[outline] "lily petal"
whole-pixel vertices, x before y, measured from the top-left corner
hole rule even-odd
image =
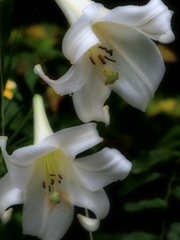
[[[23,202],[23,195],[22,191],[18,189],[13,186],[11,181],[10,178],[9,174],[8,173],[3,177],[1,178],[0,185],[0,191],[1,195],[0,196],[0,219],[1,217],[3,221],[3,215],[6,209],[13,205],[20,204],[24,203]]]
[[[155,40],[159,41],[163,43],[168,43],[173,41],[174,39],[174,35],[171,28],[170,22],[173,12],[169,10],[168,9],[166,5],[160,0],[150,0],[147,5],[141,6],[129,6],[117,7],[103,15],[100,19],[97,20],[100,22],[109,22],[127,25],[136,29],[145,35]]]
[[[49,145],[51,144],[43,145],[34,145],[21,148],[15,151],[14,151],[12,155],[8,155],[6,148],[7,137],[2,136],[4,137],[0,137],[0,144],[6,164],[7,167],[10,175],[10,177],[15,187],[18,188],[22,190],[25,188],[29,181],[32,175],[34,170],[34,166],[32,163],[37,159],[47,154],[48,153],[53,151],[57,149],[56,147]]]
[[[72,194],[72,198],[71,203],[76,206],[83,208],[89,209],[90,210],[96,215],[97,219],[102,219],[106,217],[109,211],[109,207],[110,207],[108,198],[104,190],[102,189],[93,192],[88,190],[89,189],[82,188],[74,184],[72,184],[71,192]]]
[[[70,177],[71,181],[76,184],[92,191],[96,191],[115,181],[120,180],[122,180],[127,177],[131,169],[132,164],[118,151],[115,149],[104,148],[104,149],[97,153],[81,158],[77,159],[73,161],[74,165],[72,169],[69,166]]]
[[[64,37],[62,45],[62,49],[64,54],[66,58],[70,60],[71,64],[77,63],[77,62],[83,55],[87,50],[96,45],[100,44],[100,42],[96,35],[94,33],[91,27],[94,21],[95,18],[96,20],[97,15],[99,15],[103,5],[99,4],[92,4],[90,5],[84,9],[83,14],[69,29]]]
[[[114,71],[118,71],[119,75],[119,79],[115,83],[110,85],[110,88],[123,98],[130,104],[135,107],[141,110],[145,111],[146,108],[149,102],[153,97],[156,90],[158,86],[161,81],[165,71],[164,63],[161,55],[156,45],[149,38],[130,27],[116,24],[108,23],[98,23],[97,26],[104,34],[101,35],[101,41],[105,44],[111,44],[114,50],[113,52],[113,56],[116,61],[116,65],[114,65]],[[102,35],[104,36],[102,39]]]
[[[66,2],[63,0],[55,0],[56,2],[59,6],[63,12],[70,24],[71,26],[82,14],[82,10],[86,7],[94,2],[90,0],[76,0],[70,1],[72,0],[66,0]]]
[[[85,78],[80,78],[81,74],[85,74],[86,70],[86,63],[81,61],[79,65],[75,65],[70,68],[69,71],[60,78],[56,80],[53,80],[49,78],[49,77],[45,75],[41,67],[41,65],[37,64],[34,68],[34,72],[41,78],[49,85],[53,88],[56,93],[60,95],[64,95],[69,94],[79,89],[85,84],[86,80]]]
[[[94,146],[99,143],[103,140],[99,135],[96,128],[97,125],[94,123],[87,123],[89,124],[84,124],[79,126],[73,127],[66,129],[60,131],[48,137],[41,142],[41,145],[48,145],[49,143],[61,149],[67,155],[72,158],[75,158],[76,155]]]
[[[34,144],[36,144],[40,142],[43,139],[48,136],[52,134],[53,132],[49,124],[49,122],[44,108],[44,104],[41,96],[36,94],[33,99],[33,103],[34,117]]]
[[[108,126],[109,124],[109,113],[106,107],[106,109],[103,108],[105,102],[109,96],[112,90],[101,81],[99,80],[104,76],[99,75],[97,71],[94,69],[92,63],[89,67],[91,70],[91,74],[82,76],[80,77],[86,77],[87,81],[85,85],[80,89],[73,94],[73,100],[75,109],[78,116],[83,122],[88,122],[93,120],[105,122]]]
[[[37,161],[36,169],[32,178],[33,179],[27,187],[27,190],[25,195],[25,199],[23,211],[23,233],[32,235],[37,236],[41,239],[46,240],[52,239],[53,240],[59,240],[64,235],[66,231],[69,227],[72,221],[73,215],[73,208],[71,204],[66,202],[62,201],[58,204],[52,203],[49,200],[49,194],[44,191],[43,187],[39,187],[37,183],[41,183],[43,180],[43,175],[44,169],[39,170],[43,166],[41,162]]]
[[[77,217],[82,226],[88,231],[91,232],[96,231],[99,227],[100,223],[99,219],[94,219],[87,217],[84,216],[80,214],[78,214]]]

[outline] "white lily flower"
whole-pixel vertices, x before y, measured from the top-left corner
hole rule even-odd
[[[173,12],[168,9],[161,0],[150,0],[146,6],[129,6],[117,7],[111,10],[107,9],[103,5],[95,3],[89,0],[55,0],[63,11],[71,25],[63,40],[63,52],[65,56],[73,65],[65,75],[55,81],[45,75],[40,65],[35,66],[34,71],[60,95],[74,93],[72,96],[76,112],[83,122],[88,122],[92,120],[102,121],[109,125],[109,113],[106,106],[103,108],[105,102],[112,90],[114,91],[133,106],[143,111],[146,109],[164,75],[165,69],[164,63],[161,55],[156,45],[151,39],[159,41],[163,43],[168,43],[174,40],[174,35],[171,29],[170,23]]]
[[[6,209],[15,204],[23,203],[23,233],[39,237],[44,240],[59,240],[66,232],[72,222],[74,205],[91,210],[96,216],[97,222],[108,214],[109,208],[109,201],[103,187],[111,183],[116,179],[123,180],[128,174],[131,168],[131,163],[118,151],[114,149],[105,148],[98,153],[85,157],[75,159],[76,155],[88,149],[102,141],[98,134],[95,123],[86,124],[66,129],[52,134],[43,106],[42,98],[36,94],[34,101],[35,144],[33,145],[21,148],[15,151],[10,155],[7,153],[6,148],[7,137],[0,137],[0,146],[9,172],[0,180],[0,218],[4,218]],[[85,227],[90,224],[86,220]],[[93,228],[92,222],[90,227]]]

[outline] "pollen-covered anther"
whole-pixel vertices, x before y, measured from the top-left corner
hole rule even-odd
[[[48,174],[51,176],[57,176],[53,173]]]
[[[110,50],[106,49],[105,52],[109,54],[111,56],[113,56],[113,50]]]
[[[101,45],[99,46],[98,47],[103,50],[107,50],[107,48]]]
[[[52,177],[51,181],[51,185],[54,185],[54,179]]]
[[[99,54],[98,57],[102,64],[105,65],[106,63],[106,62],[103,55]]]
[[[58,175],[60,179],[61,181],[63,179],[61,175],[60,174]]]
[[[96,64],[92,57],[90,57],[90,59],[93,65],[97,65]]]
[[[113,59],[109,58],[106,56],[104,56],[104,58],[110,61],[115,62],[117,62]]]
[[[46,189],[46,185],[44,180],[43,183],[43,188]]]

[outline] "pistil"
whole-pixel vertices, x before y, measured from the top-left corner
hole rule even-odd
[[[44,190],[48,189],[46,190],[50,193],[49,198],[50,202],[53,202],[57,204],[60,203],[61,199],[60,194],[58,190],[57,184],[61,184],[62,180],[63,180],[62,176],[58,173],[54,165],[53,156],[51,155],[55,153],[50,153],[43,157],[43,161],[45,165],[45,179],[42,184]]]

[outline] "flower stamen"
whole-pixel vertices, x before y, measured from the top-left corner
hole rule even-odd
[[[113,59],[109,58],[106,56],[104,56],[104,58],[110,61],[115,62],[117,62]]]
[[[51,185],[54,185],[54,179],[51,179]]]
[[[58,175],[61,180],[63,179],[61,175],[60,174]]]
[[[100,54],[99,53],[98,57],[102,64],[105,65],[106,63],[105,59],[104,61],[104,56]]]
[[[44,180],[43,183],[43,188],[46,189],[46,185]]]
[[[90,57],[90,59],[93,65],[97,65],[96,64],[92,57]]]
[[[113,50],[110,50],[106,49],[105,52],[109,54],[111,56],[113,56]]]
[[[103,50],[107,50],[107,48],[101,45],[99,46],[98,47]]]

